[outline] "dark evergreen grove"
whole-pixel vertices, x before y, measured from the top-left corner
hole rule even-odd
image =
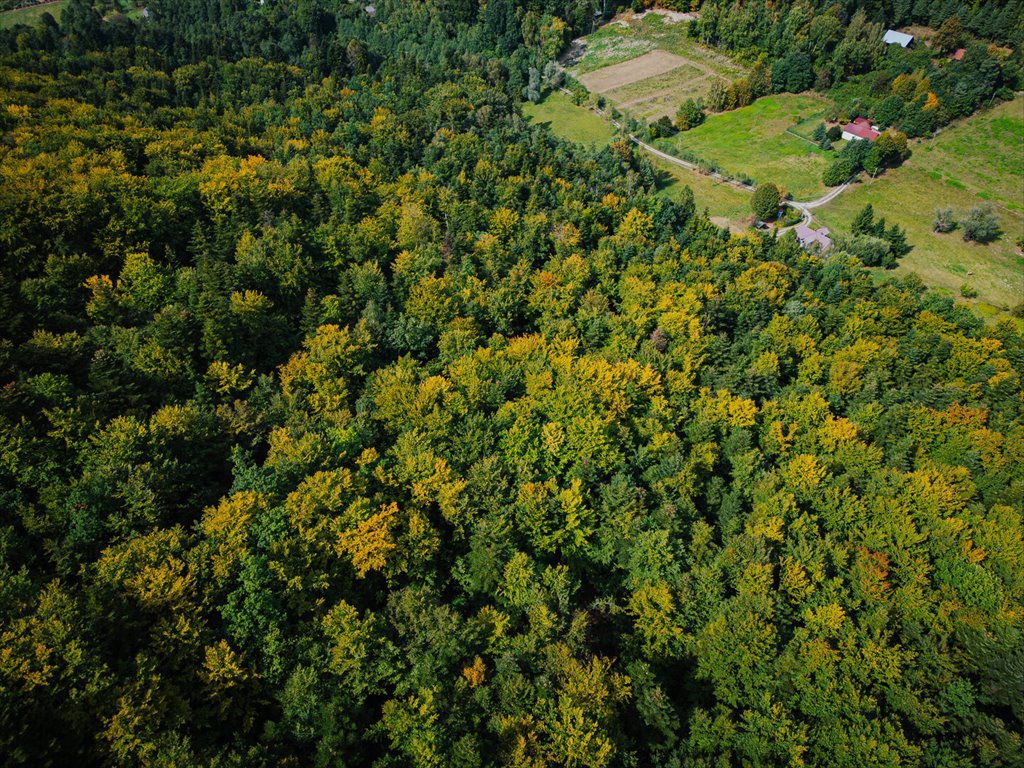
[[[989,325],[911,276],[877,281],[841,243],[826,260],[801,252],[793,236],[733,235],[711,223],[690,194],[674,202],[656,194],[653,168],[626,142],[586,151],[523,121],[518,104],[531,67],[593,22],[590,2],[410,0],[281,2],[153,1],[146,21],[109,17],[77,0],[59,18],[0,33],[0,766],[516,766],[521,768],[756,765],[961,767],[1020,765],[1024,690],[1024,337],[1013,319]]]

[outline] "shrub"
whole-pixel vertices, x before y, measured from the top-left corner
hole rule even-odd
[[[991,204],[986,203],[982,205],[973,207],[964,213],[959,222],[964,241],[974,241],[980,243],[987,243],[997,238],[1000,232],[998,223]]]
[[[708,108],[714,112],[721,112],[726,108],[727,94],[726,86],[721,80],[715,79],[710,88],[708,95]]]
[[[671,120],[667,116],[663,116],[649,126],[649,133],[652,139],[672,136],[676,132]]]
[[[943,233],[947,233],[955,229],[957,225],[954,216],[954,212],[952,206],[947,206],[943,208],[936,208],[932,226],[934,232]]]
[[[978,295],[978,291],[967,283],[963,283],[960,287],[960,293],[962,297],[967,298],[976,298]]]
[[[783,59],[778,60],[772,64],[772,87],[775,92],[788,91],[794,93],[798,93],[808,89],[814,83],[815,77],[811,61],[806,54],[799,52],[792,52]]]
[[[896,123],[900,118],[904,108],[904,103],[903,99],[896,95],[890,95],[879,103],[874,110],[874,119],[876,123],[884,128]]]
[[[876,234],[875,229],[874,213],[872,204],[868,202],[858,213],[851,224],[851,230],[855,235],[872,234]]]
[[[705,116],[700,104],[690,97],[680,106],[676,114],[674,126],[679,131],[686,131],[698,126],[704,122]]]
[[[848,161],[850,165],[851,173],[855,173],[862,169],[864,161],[867,155],[871,150],[872,146],[870,142],[863,140],[855,140],[847,143],[840,152],[839,157]]]

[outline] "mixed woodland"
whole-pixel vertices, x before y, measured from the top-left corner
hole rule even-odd
[[[926,135],[999,99],[1008,100],[1023,86],[1021,44],[1024,39],[1024,6],[1017,0],[999,3],[935,3],[942,9],[912,16],[900,10],[872,13],[873,3],[794,2],[707,0],[699,19],[691,22],[692,34],[703,42],[719,46],[755,64],[750,77],[732,85],[733,97],[710,104],[716,110],[749,104],[751,90],[754,98],[772,90],[798,93],[812,88],[835,99],[840,120],[869,117],[883,128],[892,127],[912,138]],[[886,28],[912,19],[939,27],[933,36],[906,48],[882,42]]]
[[[81,0],[73,0],[59,18],[0,32],[0,766],[464,766],[1020,766],[1024,728],[1024,336],[1013,318],[989,325],[913,277],[869,274],[854,244],[821,257],[802,251],[793,235],[733,234],[711,223],[691,193],[672,200],[655,193],[656,173],[630,143],[585,150],[523,120],[519,104],[531,71],[594,21],[587,0],[379,0],[375,2],[152,0],[147,20],[107,19]],[[724,45],[731,5],[709,1],[704,12]],[[829,4],[846,24],[850,3]]]

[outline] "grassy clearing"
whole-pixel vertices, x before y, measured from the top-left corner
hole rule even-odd
[[[523,104],[523,113],[533,124],[546,124],[556,136],[583,144],[594,144],[600,146],[609,142],[615,133],[613,127],[606,121],[584,108],[574,105],[569,97],[561,92],[556,91],[551,93],[541,102],[537,104],[527,103]]]
[[[604,93],[651,78],[656,79],[687,64],[687,59],[665,51],[655,50],[621,63],[613,65],[579,76],[579,81],[590,91],[596,93]],[[701,70],[694,69],[695,74]]]
[[[662,160],[652,158],[653,164],[659,172],[659,193],[674,198],[679,196],[686,185],[693,190],[697,209],[701,211],[707,209],[709,215],[716,224],[727,226],[738,232],[745,230],[753,221],[754,216],[751,210],[751,195],[726,184],[694,173]]]
[[[695,174],[668,162],[651,158],[659,174],[658,192],[674,199],[681,195],[685,185],[693,190],[699,211],[707,209],[710,216],[721,226],[731,225],[738,232],[753,220],[750,205],[750,194],[713,179]],[[560,92],[553,92],[540,104],[523,104],[523,113],[534,124],[546,124],[557,136],[584,144],[604,145],[615,136],[611,125],[584,108],[574,105],[569,97]]]
[[[688,98],[701,96],[710,88],[711,78],[704,76],[677,83],[674,87],[665,89],[647,98],[630,103],[619,105],[621,110],[628,113],[634,117],[643,119],[650,122],[659,118],[664,115],[673,119],[679,107]]]
[[[815,144],[819,143],[813,139],[814,132],[818,125],[824,122],[821,115],[815,115],[788,128],[790,132],[798,135]],[[846,143],[840,140],[834,143],[834,146],[841,146]]]
[[[1014,101],[1001,104],[989,111],[980,113],[945,130],[932,140],[916,143],[913,149],[917,164],[935,178],[955,188],[974,192],[979,197],[1013,211],[1024,213],[1024,97],[1019,95]]]
[[[724,78],[730,79],[742,76],[746,70],[724,55],[702,47],[688,36],[686,22],[677,22],[660,15],[649,13],[640,18],[625,13],[582,39],[582,52],[571,65],[571,71],[576,76],[614,64],[626,61],[653,50],[663,50],[703,64],[714,70]]]
[[[55,0],[57,1],[8,11],[0,12],[0,28],[9,29],[19,24],[34,26],[38,23],[44,13],[49,13],[59,22],[62,10],[70,4],[70,0]]]
[[[828,102],[818,96],[784,94],[761,98],[748,107],[712,116],[700,127],[657,143],[664,151],[690,154],[716,164],[728,175],[735,177],[747,176],[756,183],[775,182],[799,200],[815,199],[827,191],[820,178],[835,156],[798,137],[785,133],[792,125],[810,120],[830,106]]]
[[[901,260],[899,270],[916,272],[929,286],[972,305],[984,317],[1005,316],[1006,309],[1024,300],[1024,258],[1017,251],[1014,241],[1024,233],[1024,153],[1024,97],[1018,96],[1015,100],[962,121],[934,138],[913,143],[913,155],[902,167],[851,188],[814,214],[823,225],[846,230],[862,207],[870,201],[877,215],[906,228],[913,251]],[[958,210],[979,204],[987,200],[993,203],[1004,235],[987,246],[964,242],[958,231],[946,234],[932,233],[931,226],[935,207],[949,205]],[[961,299],[959,287],[965,283],[980,292],[976,300]]]
[[[979,292],[978,298],[969,302],[985,314],[1000,314],[1024,299],[1024,258],[1018,255],[1013,241],[1024,232],[1024,214],[997,209],[1004,236],[988,246],[964,242],[959,233],[937,234],[930,229],[937,198],[957,207],[968,207],[980,201],[976,195],[944,185],[913,165],[913,157],[906,166],[888,172],[885,176],[855,186],[815,213],[818,222],[837,230],[848,230],[856,214],[870,201],[877,215],[906,229],[908,242],[915,247],[900,263],[898,270],[917,273],[927,285],[960,300],[960,286],[966,283]]]
[[[654,13],[648,13],[641,17],[625,14],[586,37],[576,41],[566,61],[570,73],[584,84],[591,92],[602,94],[618,107],[627,109],[636,116],[650,119],[675,113],[680,103],[691,97],[704,97],[714,79],[731,80],[743,76],[747,70],[722,54],[701,46],[687,36],[687,22],[674,20]],[[628,92],[620,92],[627,86]]]

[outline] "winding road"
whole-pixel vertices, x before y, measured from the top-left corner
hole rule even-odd
[[[714,172],[703,174],[696,165],[664,152],[641,140],[633,134],[627,134],[628,138],[635,144],[654,156],[701,175],[706,175],[740,189],[752,192],[756,189],[751,185],[731,179]],[[802,224],[809,225],[813,219],[812,210],[825,205],[835,198],[851,185],[852,179],[839,186],[832,189],[820,198],[810,201],[801,201],[785,200],[783,204],[801,212],[803,216]],[[800,225],[795,224],[778,231],[783,232]],[[621,124],[612,118],[611,122],[617,127],[621,129]]]
[[[754,186],[727,177],[715,172],[704,173],[693,163],[681,159],[658,149],[640,139],[631,133],[627,133],[629,140],[650,154],[699,175],[706,176],[740,189],[751,192],[756,191]],[[808,227],[813,220],[812,210],[827,204],[848,188],[853,182],[852,178],[841,185],[832,189],[820,198],[810,201],[801,201],[785,200],[783,204],[801,212],[803,217],[801,222],[779,230],[779,232],[784,232],[803,224]],[[622,123],[596,107],[590,107],[594,113],[609,120],[611,124],[620,130],[624,130]],[[557,89],[572,97],[573,93],[560,85]]]

